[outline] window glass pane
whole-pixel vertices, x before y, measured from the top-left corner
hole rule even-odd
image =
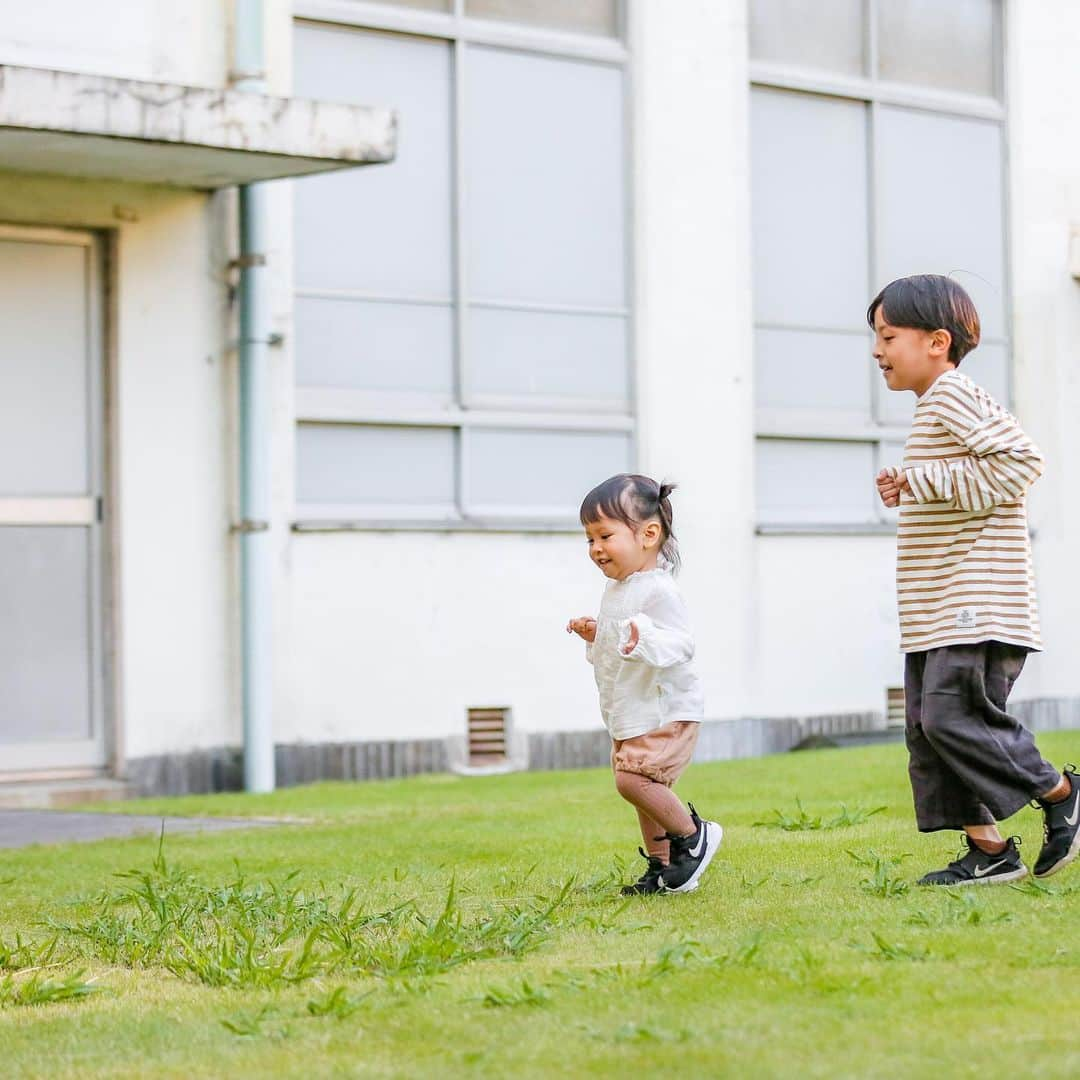
[[[468,287],[474,298],[540,301],[621,308],[625,303],[622,101],[622,74],[615,67],[470,47],[466,71],[465,137]]]
[[[860,329],[868,297],[868,227],[865,105],[794,93],[754,88],[752,92],[752,151],[754,282],[755,318],[760,322],[812,327]]]
[[[631,458],[630,435],[622,432],[537,431],[499,429],[474,429],[468,432],[466,489],[469,513],[487,515],[575,518],[582,498],[594,486],[615,473],[629,470]]]
[[[866,421],[870,415],[872,379],[876,376],[876,367],[870,353],[870,341],[866,333],[837,334],[820,332],[758,329],[755,335],[755,393],[757,408],[772,410],[800,410],[831,413],[834,417],[847,415],[855,421]]]
[[[373,510],[413,508],[427,510],[431,516],[444,516],[453,509],[455,497],[455,433],[452,429],[322,424],[299,424],[297,431],[296,487],[298,503],[319,505],[338,504],[367,506]]]
[[[558,408],[558,399],[565,399],[567,407],[573,408],[576,402],[592,402],[594,407],[624,409],[629,407],[629,375],[627,359],[626,322],[624,318],[496,309],[472,308],[469,313],[470,396],[519,397],[528,400],[546,399],[545,404]]]
[[[881,79],[989,96],[994,95],[996,59],[994,21],[995,0],[878,0],[878,68]]]
[[[785,0],[752,0],[750,7],[750,46],[752,59],[819,69],[849,75],[861,75],[864,71],[864,23],[863,0]]]
[[[951,275],[970,293],[979,311],[984,339],[1005,337],[1005,287],[1003,235],[1001,130],[996,123],[882,106],[879,110],[877,129],[879,216],[878,226],[880,279],[875,289],[896,278],[914,273],[937,273]],[[927,169],[926,162],[948,163],[945,169]]]
[[[617,0],[466,0],[466,13],[473,16],[514,21],[568,31],[614,36],[618,33]]]
[[[377,391],[427,394],[445,405],[453,395],[453,318],[449,306],[383,303],[298,296],[295,301],[296,383],[306,387],[337,387]]]
[[[395,107],[400,118],[397,158],[391,163],[295,180],[295,263],[297,284],[302,287],[349,289],[449,299],[451,276],[450,48],[446,43],[298,24],[295,30],[295,93],[302,97]]]
[[[876,521],[875,444],[867,443],[758,439],[756,446],[756,481],[758,520],[761,524],[804,524],[866,523]]]
[[[72,495],[86,493],[89,481],[88,349],[87,332],[87,249],[81,246],[0,241],[0,436],[0,495]]]
[[[88,529],[71,527],[4,527],[0,527],[0,595],[3,599],[3,616],[0,620],[0,702],[4,703],[0,726],[0,743],[57,739],[88,739],[92,734],[90,674],[90,550]]]

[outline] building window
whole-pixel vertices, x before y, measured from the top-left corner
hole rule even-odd
[[[356,8],[357,27],[307,21],[295,24],[295,93],[304,97],[394,106],[399,112],[399,153],[392,165],[309,178],[295,185],[296,497],[299,522],[521,526],[573,524],[583,490],[633,463],[633,420],[629,337],[624,46],[616,36],[615,2],[559,3],[461,0]],[[318,13],[315,2],[298,5],[301,14]]]
[[[810,5],[797,0],[752,0],[750,11],[752,169],[758,522],[761,529],[888,529],[894,514],[876,500],[872,476],[883,464],[897,464],[914,403],[913,395],[889,393],[873,364],[864,313],[869,300],[887,281],[916,272],[950,273],[972,295],[982,319],[982,343],[961,367],[1004,403],[1010,399],[1004,197],[1001,11],[996,0],[828,0]]]

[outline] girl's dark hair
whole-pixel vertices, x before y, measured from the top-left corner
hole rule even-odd
[[[661,553],[675,573],[680,568],[681,560],[673,527],[673,517],[670,495],[677,485],[668,482],[660,483],[644,475],[623,473],[613,476],[590,491],[581,504],[580,519],[583,526],[594,523],[602,517],[620,521],[634,529],[654,518],[660,522],[662,536]]]
[[[959,365],[964,356],[978,345],[980,338],[980,320],[974,304],[967,292],[949,277],[927,274],[910,276],[896,280],[885,286],[874,299],[867,310],[867,321],[873,329],[875,314],[880,306],[884,320],[892,326],[919,329],[930,332],[941,329],[947,330],[951,336],[949,359],[955,365]]]

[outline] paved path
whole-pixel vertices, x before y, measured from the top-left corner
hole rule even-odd
[[[166,836],[181,832],[218,831],[265,826],[278,823],[259,819],[190,818],[58,811],[51,810],[13,809],[0,811],[0,849],[24,847],[34,844],[49,844],[92,841],[159,833],[164,822]]]

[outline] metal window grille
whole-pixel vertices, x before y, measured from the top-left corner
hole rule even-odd
[[[507,745],[509,708],[469,708],[468,713],[468,760],[470,766],[486,766],[504,764],[507,759]]]
[[[886,722],[888,728],[902,728],[905,724],[906,707],[905,702],[905,693],[903,687],[888,687],[886,691]]]

